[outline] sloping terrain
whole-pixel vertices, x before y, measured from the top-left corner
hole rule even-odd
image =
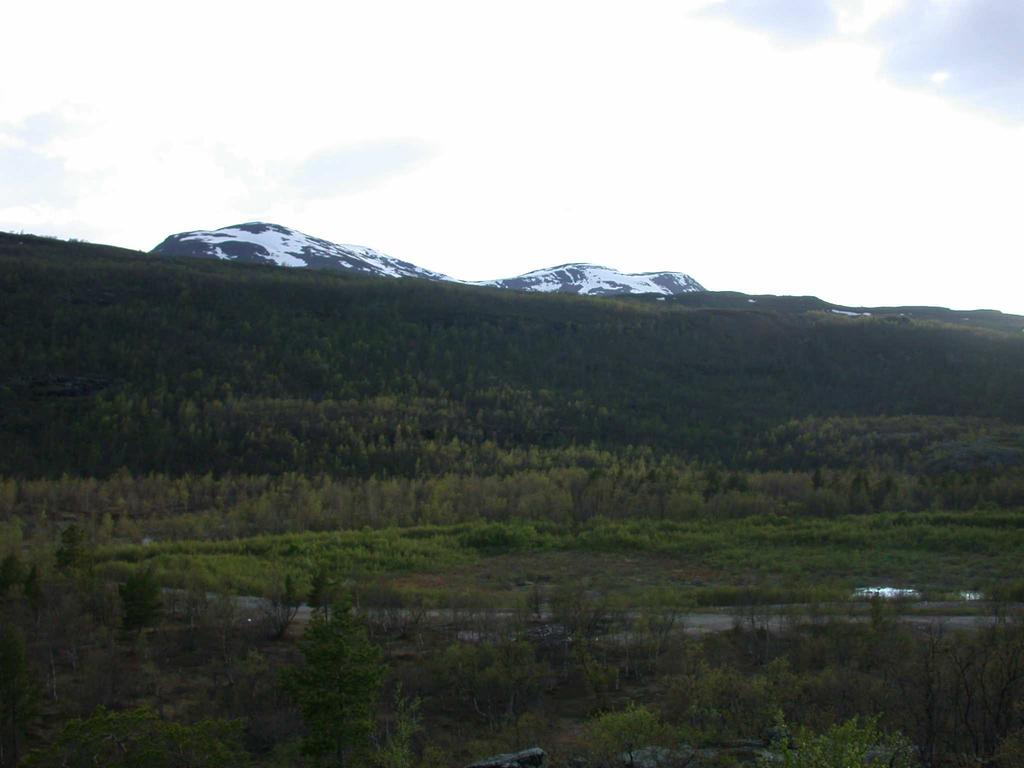
[[[269,264],[277,266],[347,271],[382,277],[416,277],[435,280],[450,280],[446,276],[385,255],[371,248],[362,246],[337,244],[301,233],[279,225],[260,222],[251,222],[211,231],[192,231],[169,236],[151,252],[158,255],[209,258],[253,264]]]
[[[574,263],[530,272],[515,278],[479,282],[475,284],[518,290],[552,293],[556,292],[586,295],[650,294],[671,295],[704,291],[703,287],[687,274],[675,272],[625,273],[606,267],[583,263]]]
[[[1024,421],[1018,378],[1024,367],[1024,339],[1015,334],[957,328],[937,323],[808,312],[680,307],[673,304],[520,293],[426,281],[372,280],[345,273],[269,270],[210,260],[160,258],[76,243],[6,237],[0,239],[0,322],[9,341],[0,351],[1,472],[52,475],[70,471],[104,475],[124,466],[136,471],[272,472],[302,466],[305,471],[360,474],[424,472],[431,445],[490,440],[501,446],[643,446],[708,460],[743,462],[756,436],[793,419],[811,416],[970,416]]]
[[[1011,333],[1024,333],[1024,317],[989,309],[961,310],[927,306],[872,307],[855,307],[830,303],[813,296],[750,295],[736,292],[722,291],[704,291],[675,296],[670,300],[676,304],[692,308],[725,309],[794,313],[823,312],[852,319],[866,318],[883,319],[891,323],[901,323],[931,321],[955,326],[983,328]]]
[[[651,293],[667,295],[704,290],[691,276],[675,272],[628,274],[606,267],[580,263],[538,270],[514,278],[473,282],[461,281],[388,256],[365,246],[335,244],[276,224],[250,222],[212,231],[192,231],[169,236],[151,252],[158,255],[207,258],[246,263],[358,273],[381,277],[410,277],[527,291],[571,293],[593,295],[615,295],[635,293]]]
[[[109,714],[159,706],[176,730],[219,720],[240,738],[225,765],[291,766],[306,730],[294,702],[273,692],[302,659],[302,605],[357,604],[388,684],[417,701],[419,765],[461,765],[519,742],[549,746],[559,765],[587,752],[610,714],[648,713],[689,744],[757,744],[779,721],[822,728],[857,717],[885,722],[949,762],[986,762],[1020,727],[1022,633],[1012,614],[1024,594],[1019,565],[1024,536],[1024,411],[1020,391],[1024,343],[1013,316],[934,313],[848,309],[809,298],[702,294],[592,298],[239,263],[235,260],[158,256],[81,243],[0,234],[0,594],[9,648],[25,647],[24,678],[38,687],[41,710],[25,731],[26,748],[47,745],[54,766]],[[861,594],[919,595],[932,602],[895,609]],[[381,698],[376,725],[387,734],[405,705]]]

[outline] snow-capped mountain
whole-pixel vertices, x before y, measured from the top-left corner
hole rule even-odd
[[[571,293],[589,295],[606,295],[636,293],[654,293],[669,295],[705,290],[691,276],[676,272],[627,274],[607,267],[578,263],[534,271],[515,278],[473,282],[461,281],[388,256],[368,247],[336,244],[275,224],[260,222],[250,222],[211,231],[193,231],[170,235],[152,253],[169,256],[185,256],[277,265],[286,267],[349,271],[383,277],[410,277],[526,291]]]
[[[260,222],[249,222],[212,231],[193,231],[171,235],[153,249],[153,253],[171,256],[186,256],[212,258],[249,263],[275,264],[281,266],[357,272],[384,277],[417,277],[435,280],[450,280],[446,276],[388,256],[368,247],[332,243],[279,225]]]
[[[637,293],[655,293],[670,295],[706,290],[688,274],[676,272],[626,273],[611,268],[585,263],[574,263],[530,272],[515,278],[481,282],[476,284],[527,291],[572,293],[587,295],[607,295]]]

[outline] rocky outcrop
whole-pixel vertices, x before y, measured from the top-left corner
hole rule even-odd
[[[633,750],[619,756],[619,763],[626,768],[675,768],[679,766],[687,766],[693,757],[693,750],[673,750],[663,747],[651,746]]]
[[[543,768],[546,764],[546,754],[544,750],[534,747],[520,752],[496,755],[470,764],[465,768]]]

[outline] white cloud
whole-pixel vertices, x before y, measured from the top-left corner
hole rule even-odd
[[[18,148],[0,147],[0,176],[4,181],[0,188],[0,206],[34,204],[45,202],[57,204],[67,201],[68,194],[63,164],[60,160],[52,158],[29,148]]]
[[[880,66],[885,75],[902,86],[920,89],[935,85],[944,86],[943,96],[1016,122],[1024,118],[1024,4],[1010,0],[721,0],[704,12],[731,19],[738,24],[757,29],[781,41],[793,43],[820,43],[827,40],[853,40],[878,47],[882,55]]]
[[[348,146],[325,148],[314,153],[301,162],[288,176],[297,196],[322,198],[353,193],[370,188],[391,177],[409,172],[428,160],[434,152],[423,141],[411,140],[390,140],[382,139]]]
[[[883,46],[885,71],[899,83],[914,87],[927,84],[937,72],[944,73],[944,93],[971,107],[987,111],[1015,121],[1024,119],[1024,4],[1010,0],[909,0],[899,12],[883,19],[871,35]]]
[[[766,31],[784,41],[797,43],[818,41],[837,32],[839,20],[837,9],[828,0],[722,0],[704,11],[709,15],[729,17],[742,24],[753,26]]]

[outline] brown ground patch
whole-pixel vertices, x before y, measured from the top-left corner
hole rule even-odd
[[[545,591],[556,587],[579,586],[608,594],[627,595],[650,589],[699,586],[730,581],[727,574],[710,569],[703,564],[656,555],[648,556],[570,552],[536,552],[508,554],[485,558],[473,563],[455,567],[444,573],[424,573],[406,574],[386,580],[393,587],[401,590],[424,591],[471,592],[488,594],[503,603],[528,593],[536,585]]]

